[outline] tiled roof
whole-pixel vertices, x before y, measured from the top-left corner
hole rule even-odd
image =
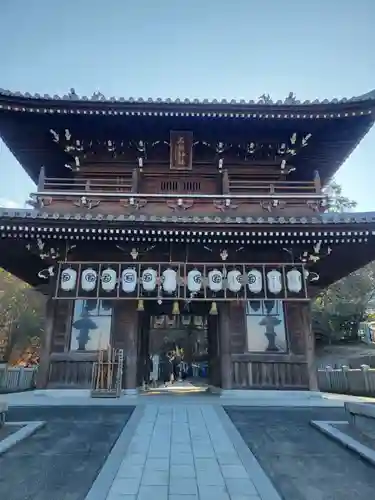
[[[357,103],[369,101],[375,101],[375,90],[359,96],[354,96],[350,98],[337,98],[320,100],[316,99],[312,101],[307,100],[303,101],[298,100],[292,92],[282,100],[272,100],[269,95],[265,94],[261,96],[256,100],[247,100],[241,99],[237,100],[215,99],[200,99],[178,98],[178,99],[119,97],[107,97],[100,92],[94,92],[91,97],[78,95],[74,89],[62,96],[58,95],[22,93],[18,91],[14,92],[0,88],[0,97],[11,98],[24,98],[32,100],[47,101],[62,101],[62,103],[99,102],[103,103],[134,104],[167,105],[214,105],[249,106],[262,106],[266,105],[279,106],[293,106],[339,104],[350,103]]]
[[[204,215],[184,216],[173,215],[169,216],[137,214],[123,215],[100,213],[80,212],[82,213],[55,213],[38,210],[18,209],[10,209],[0,208],[0,223],[8,224],[16,219],[19,224],[19,220],[38,220],[67,222],[67,221],[80,223],[85,222],[109,222],[114,223],[118,222],[122,223],[127,222],[134,223],[138,222],[161,223],[199,224],[228,224],[269,225],[330,225],[375,224],[375,212],[349,213],[330,213],[316,214],[313,216],[269,216],[265,217]]]

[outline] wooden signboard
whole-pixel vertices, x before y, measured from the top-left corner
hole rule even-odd
[[[193,136],[193,132],[181,131],[171,131],[170,136],[170,170],[192,170],[192,158]]]

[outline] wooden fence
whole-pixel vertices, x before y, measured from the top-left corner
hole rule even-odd
[[[5,366],[0,366],[0,392],[14,392],[23,391],[34,388],[37,368],[9,367]]]
[[[375,396],[375,369],[371,368],[367,365],[363,365],[357,369],[351,369],[347,366],[343,366],[338,369],[328,366],[324,369],[318,369],[318,383],[320,391],[355,395],[360,396]]]

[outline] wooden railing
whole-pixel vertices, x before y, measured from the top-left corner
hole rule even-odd
[[[245,193],[250,195],[253,194],[286,194],[290,195],[297,194],[304,194],[308,195],[313,194],[319,194],[314,183],[315,182],[289,181],[276,181],[271,183],[260,181],[234,180],[229,182],[229,194],[238,194]]]
[[[33,388],[35,382],[35,378],[37,373],[37,367],[27,368],[18,366],[14,367],[2,366],[0,369],[0,392],[15,392],[28,390]]]
[[[371,368],[367,365],[363,365],[358,369],[352,369],[347,366],[342,366],[341,368],[335,369],[329,366],[324,369],[318,369],[317,374],[318,383],[320,391],[345,394],[350,394],[360,396],[375,396],[375,369]]]
[[[71,179],[45,178],[44,183],[43,190],[50,191],[74,191],[97,192],[118,192],[131,193],[133,189],[132,178],[117,176],[114,178],[109,177],[105,179],[96,178],[90,179],[81,178]]]
[[[37,193],[32,193],[32,197],[39,194],[50,196],[82,196],[91,193],[98,197],[149,197],[174,198],[185,197],[200,199],[207,198],[276,199],[288,198],[293,199],[321,199],[326,198],[322,191],[319,177],[317,173],[313,181],[295,181],[281,180],[269,181],[249,180],[247,176],[231,179],[226,170],[218,179],[199,176],[189,178],[168,176],[156,180],[151,177],[141,178],[138,169],[134,169],[132,173],[120,175],[109,172],[107,178],[102,178],[93,176],[89,178],[77,174],[75,178],[59,178],[45,177],[44,169],[40,170]]]
[[[319,174],[316,170],[313,181],[294,181],[284,180],[280,181],[276,180],[270,182],[250,179],[246,174],[231,176],[227,170],[224,170],[222,177],[222,190],[224,194],[240,194],[245,193],[251,195],[268,194],[275,195],[279,194],[284,195],[302,194],[311,195],[311,194],[318,195],[322,194],[322,188]]]

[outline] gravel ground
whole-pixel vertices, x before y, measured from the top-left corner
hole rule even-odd
[[[289,409],[272,408],[262,409],[233,407],[225,409],[246,443],[268,475],[284,500],[356,500],[374,497],[375,487],[375,468],[359,458],[358,456],[327,437],[309,425],[310,420],[346,420],[343,409],[316,408],[308,409],[297,408]]]
[[[17,445],[0,457],[0,499],[13,500],[83,500],[104,463],[113,446],[132,413],[133,408],[73,407],[39,407],[9,409],[7,421],[24,421],[45,420],[48,424],[33,435]]]

